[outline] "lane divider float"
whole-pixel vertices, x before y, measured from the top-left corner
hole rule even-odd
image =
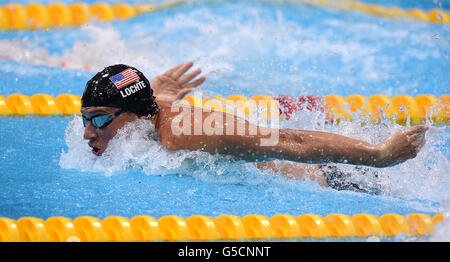
[[[369,97],[358,95],[352,95],[345,97],[338,95],[327,95],[323,97],[309,96],[303,96],[297,97],[282,95],[274,98],[266,95],[255,95],[249,98],[241,95],[231,95],[225,98],[218,95],[204,98],[191,94],[182,99],[191,105],[213,111],[218,111],[239,115],[251,116],[257,113],[264,119],[275,117],[288,120],[297,114],[309,111],[318,111],[326,113],[326,118],[335,121],[351,121],[357,119],[377,123],[383,118],[387,118],[401,125],[414,125],[421,124],[432,120],[434,125],[450,125],[450,95],[443,95],[439,97],[424,94],[414,97],[406,95],[399,95],[391,97],[384,95],[373,95]],[[22,94],[13,94],[6,97],[0,95],[0,115],[7,116],[19,116],[32,115],[47,116],[80,114],[81,97],[71,94],[61,94],[56,97],[46,94],[36,94],[30,97]]]
[[[17,3],[10,3],[4,6],[0,6],[0,30],[42,30],[50,28],[58,28],[72,26],[79,26],[94,20],[111,22],[116,19],[122,20],[131,18],[137,15],[150,12],[167,9],[186,2],[181,0],[176,0],[158,4],[141,4],[131,5],[127,3],[118,3],[111,5],[103,2],[99,2],[89,5],[83,2],[79,2],[68,5],[58,2],[45,5],[38,3],[32,3],[25,5]]]
[[[6,218],[0,218],[0,242],[64,242],[71,241],[92,242],[115,241],[199,241],[232,240],[292,239],[313,238],[355,238],[380,237],[387,238],[402,234],[406,236],[423,236],[433,234],[435,224],[444,221],[444,213],[437,214],[432,217],[426,214],[413,213],[406,216],[395,214],[385,214],[379,217],[369,214],[358,214],[351,216],[340,214],[330,214],[324,218],[320,215],[304,214],[297,217],[284,214],[278,214],[269,218],[262,215],[252,214],[241,217],[230,215],[221,215],[215,218],[201,215],[193,215],[186,219],[178,216],[164,216],[159,219],[149,216],[136,216],[130,219],[119,216],[111,216],[101,219],[89,216],[80,216],[73,220],[66,217],[51,217],[46,220],[34,217],[23,217],[17,220]]]
[[[448,9],[447,11],[436,8],[431,9],[427,11],[415,8],[409,9],[403,9],[393,6],[389,7],[376,4],[364,3],[364,2],[341,0],[342,1],[328,0],[291,0],[288,2],[297,2],[304,3],[316,6],[336,8],[345,10],[362,12],[366,14],[382,17],[396,19],[406,18],[419,20],[435,24],[450,24],[450,12]]]
[[[190,3],[186,0],[175,0],[166,2],[159,4],[141,4],[131,5],[127,3],[117,3],[112,5],[103,2],[99,2],[89,5],[83,2],[79,2],[68,5],[58,2],[50,4],[46,6],[39,3],[32,3],[25,5],[17,3],[10,3],[4,6],[0,6],[0,30],[41,30],[51,28],[58,28],[72,26],[79,26],[95,20],[110,22],[117,19],[121,20],[128,19],[140,14],[167,9],[181,4]],[[367,14],[390,18],[411,18],[432,23],[449,24],[450,22],[449,11],[445,11],[440,9],[432,9],[428,11],[424,11],[419,9],[401,9],[397,7],[387,7],[379,5],[353,1],[311,0],[292,0],[287,2],[303,3],[320,7],[327,7],[359,11]]]
[[[67,115],[80,114],[81,102],[81,97],[70,94],[62,94],[56,97],[56,100],[53,96],[46,94],[36,94],[31,97],[20,94],[11,94],[5,100],[5,96],[0,96],[0,115],[7,115],[22,116],[35,114],[36,115]]]

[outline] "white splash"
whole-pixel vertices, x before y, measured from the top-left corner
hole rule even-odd
[[[119,130],[116,136],[109,142],[108,147],[101,157],[94,156],[83,137],[83,126],[80,117],[75,116],[66,129],[65,134],[65,140],[69,150],[61,153],[60,166],[66,169],[77,169],[82,171],[99,172],[109,175],[128,173],[133,170],[137,170],[149,175],[166,175],[170,174],[187,175],[206,181],[222,182],[231,183],[248,179],[255,183],[262,180],[257,178],[256,168],[253,164],[237,160],[230,156],[220,155],[215,155],[199,151],[170,151],[164,148],[158,140],[154,127],[150,121],[141,119],[127,124]]]
[[[402,48],[403,58],[416,57],[420,52],[420,59],[440,57],[439,50],[432,41],[423,41],[429,36],[427,31],[418,27],[418,32],[411,33],[400,27],[388,28],[369,22],[352,23],[327,16],[313,24],[296,21],[276,9],[276,19],[265,19],[263,11],[251,7],[232,14],[222,14],[203,6],[175,14],[156,26],[149,15],[140,17],[139,23],[127,22],[127,36],[122,35],[121,24],[90,23],[74,30],[80,30],[85,39],[74,42],[73,46],[60,55],[52,54],[42,48],[37,48],[26,39],[20,40],[0,40],[0,55],[31,64],[66,67],[76,69],[87,68],[92,71],[100,70],[106,66],[117,63],[129,64],[138,68],[150,77],[160,74],[177,64],[193,60],[208,77],[208,85],[222,86],[226,89],[239,87],[254,90],[257,84],[260,93],[273,94],[275,86],[286,92],[298,92],[299,85],[309,87],[307,82],[316,82],[315,91],[326,92],[328,88],[344,83],[351,87],[368,88],[371,84],[397,76],[396,70],[402,63],[391,56],[378,52],[386,43],[402,41],[412,43]],[[413,79],[403,81],[401,89],[410,94],[407,84]],[[381,40],[369,42],[371,35],[366,32],[374,32]],[[336,37],[336,32],[346,32],[352,37],[342,38]],[[392,94],[394,90],[383,90],[387,96]],[[243,69],[239,68],[241,63],[246,63]],[[257,65],[259,58],[263,64]],[[329,64],[330,59],[337,62]],[[236,73],[242,77],[236,78]],[[305,12],[312,12],[306,8]]]
[[[243,179],[247,181],[252,180],[257,183],[266,179],[253,163],[238,161],[231,156],[215,155],[199,151],[170,151],[165,149],[157,139],[154,127],[149,121],[139,120],[124,126],[110,142],[107,149],[101,157],[94,156],[83,137],[83,126],[79,116],[75,116],[66,129],[65,138],[68,148],[68,152],[63,152],[60,161],[60,167],[69,169],[73,168],[83,171],[102,172],[108,175],[119,173],[126,173],[132,170],[138,170],[150,175],[164,175],[169,174],[190,175],[203,180],[219,182],[235,182]],[[448,190],[450,183],[446,170],[449,170],[449,163],[441,148],[442,138],[448,137],[447,127],[431,127],[427,135],[427,143],[417,157],[394,167],[384,168],[357,167],[352,165],[340,164],[335,165],[339,170],[349,175],[352,181],[366,188],[379,188],[382,195],[391,196],[409,200],[438,201],[450,198]],[[295,115],[288,121],[280,122],[282,128],[286,127],[299,129],[323,131],[339,134],[376,144],[394,132],[406,128],[384,120],[384,124],[368,124],[361,126],[360,121],[342,122],[338,125],[324,124],[325,118],[324,113],[303,111]],[[299,122],[298,119],[306,119],[310,120]]]
[[[427,122],[430,128],[427,133],[425,145],[416,157],[396,166],[385,168],[376,168],[364,167],[364,173],[357,166],[342,164],[337,164],[338,169],[350,175],[353,181],[359,184],[365,184],[369,186],[380,187],[383,195],[386,195],[411,200],[417,200],[434,201],[439,202],[446,199],[450,199],[450,180],[448,176],[448,170],[450,170],[450,163],[446,154],[446,143],[449,139],[450,132],[448,126],[431,126],[431,122]],[[326,124],[326,117],[324,113],[320,112],[310,112],[305,110],[292,115],[290,120],[281,122],[280,127],[285,128],[301,129],[321,131],[333,133],[365,141],[373,144],[377,144],[393,133],[408,128],[391,122],[391,119],[383,117],[380,123],[365,123],[358,112],[352,114],[354,121],[342,121],[338,124]],[[374,179],[375,173],[379,179]]]
[[[430,236],[428,240],[434,242],[450,242],[450,199],[446,199],[441,201],[441,205],[444,210],[443,215],[443,221],[437,222],[435,225],[434,229],[434,233]]]

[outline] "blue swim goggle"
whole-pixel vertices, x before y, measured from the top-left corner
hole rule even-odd
[[[122,109],[118,111],[117,112],[105,115],[94,116],[94,117],[88,119],[87,117],[83,116],[82,117],[83,123],[85,128],[87,125],[88,121],[91,121],[94,127],[98,128],[102,128],[107,126],[108,125],[117,117],[122,113],[126,111],[127,110]]]

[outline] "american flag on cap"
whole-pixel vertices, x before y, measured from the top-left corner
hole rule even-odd
[[[121,88],[140,79],[136,72],[130,68],[129,68],[109,78],[119,90]]]

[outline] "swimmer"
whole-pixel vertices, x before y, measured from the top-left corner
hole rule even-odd
[[[135,68],[120,64],[107,67],[87,82],[82,98],[81,112],[84,126],[84,138],[92,149],[93,154],[100,156],[106,150],[108,143],[125,124],[140,119],[147,120],[153,124],[162,145],[169,150],[199,150],[207,152],[232,155],[239,159],[256,162],[259,169],[270,169],[293,179],[304,180],[307,175],[322,186],[330,186],[339,190],[352,190],[351,183],[342,181],[338,171],[329,168],[326,164],[337,163],[383,168],[396,165],[416,156],[425,143],[425,133],[429,127],[423,125],[415,126],[393,134],[377,145],[373,145],[363,141],[327,132],[280,129],[256,126],[237,116],[215,111],[209,111],[184,105],[177,105],[178,110],[174,110],[173,103],[204,82],[206,77],[202,76],[195,80],[201,72],[200,68],[186,75],[194,63],[190,62],[173,68],[149,82],[143,74]],[[229,126],[233,126],[231,132],[217,133],[202,129],[210,119],[216,119],[211,126],[215,130],[223,130]],[[276,143],[269,146],[263,143],[264,139],[271,140],[276,133]],[[182,131],[178,130],[181,119],[187,122]],[[284,160],[277,164],[272,160]],[[237,130],[241,126],[245,130]]]

